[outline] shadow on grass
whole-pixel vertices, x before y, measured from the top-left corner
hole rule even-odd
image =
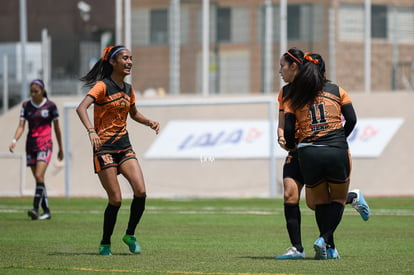
[[[303,261],[310,260],[315,261],[315,259],[311,257],[308,257],[304,259],[277,259],[273,256],[242,256],[238,258],[240,258],[244,259],[261,260],[265,260],[282,261]]]
[[[78,253],[80,252],[53,252],[46,254],[49,256],[96,256],[103,257],[103,255],[99,255],[98,253],[88,252]],[[113,253],[112,256],[136,256],[136,254],[128,253]]]

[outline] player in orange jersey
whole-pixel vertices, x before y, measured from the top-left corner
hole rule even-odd
[[[160,127],[158,122],[150,120],[138,111],[135,102],[135,92],[131,85],[124,82],[124,78],[131,73],[132,63],[132,57],[130,51],[123,46],[111,46],[104,49],[103,56],[85,76],[80,79],[88,86],[93,86],[79,105],[76,110],[81,121],[87,130],[94,154],[94,168],[108,196],[108,204],[104,213],[103,234],[99,249],[100,255],[111,255],[111,238],[122,201],[121,191],[117,175],[122,174],[128,181],[132,188],[134,194],[130,209],[130,215],[128,225],[123,240],[128,245],[130,252],[138,254],[142,251],[134,234],[145,208],[146,190],[141,168],[133,150],[126,127],[126,122],[128,115],[135,121],[151,128],[158,134]],[[94,103],[94,123],[90,121],[87,110]]]
[[[340,258],[334,243],[334,233],[341,220],[347,198],[351,169],[351,160],[347,138],[354,128],[357,118],[349,95],[340,87],[326,80],[325,76],[321,71],[320,67],[325,65],[321,55],[308,53],[304,57],[304,61],[301,69],[296,75],[290,86],[289,91],[284,99],[285,115],[284,135],[286,142],[285,146],[292,151],[297,150],[301,170],[306,188],[306,197],[315,207],[315,215],[320,234],[314,244],[315,254],[315,259]],[[342,124],[341,115],[345,118],[345,125]]]
[[[300,170],[297,151],[289,151],[288,155],[285,160],[283,167],[284,204],[284,213],[286,221],[286,225],[291,244],[286,253],[276,256],[275,259],[305,259],[305,254],[301,239],[301,215],[299,205],[301,191],[303,187],[303,178]],[[280,68],[279,72],[284,81],[288,84],[280,89],[278,97],[279,108],[278,127],[277,133],[278,137],[278,142],[281,147],[286,150],[285,144],[286,142],[284,135],[284,122],[285,118],[283,98],[287,95],[291,83],[302,66],[305,61],[303,52],[296,48],[292,48],[280,57]],[[370,212],[369,207],[364,198],[360,190],[353,190],[348,193],[347,204],[351,204],[360,214],[363,220],[368,220]],[[314,210],[315,206],[312,202],[308,194],[308,206]],[[321,73],[325,74],[325,68],[324,64],[320,64]]]

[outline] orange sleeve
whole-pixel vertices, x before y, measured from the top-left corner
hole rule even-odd
[[[286,101],[288,102],[285,102],[284,106],[284,110],[285,114],[288,113],[290,113],[295,114],[295,113],[290,107],[290,101]]]
[[[131,87],[130,103],[130,105],[134,105],[136,103],[135,92],[133,88]]]
[[[343,88],[339,87],[339,91],[341,100],[341,105],[345,105],[351,103],[352,103],[351,99],[349,95]]]
[[[99,101],[105,96],[106,90],[106,86],[104,82],[102,81],[98,81],[89,91],[87,95],[88,95],[94,98],[96,100],[94,101]]]

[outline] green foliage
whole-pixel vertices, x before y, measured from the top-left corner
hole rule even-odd
[[[275,255],[284,253],[289,244],[283,213],[283,202],[279,199],[201,199],[173,200],[148,198],[146,211],[137,230],[137,237],[143,250],[141,255],[130,254],[127,247],[121,240],[127,225],[130,200],[124,200],[112,239],[112,256],[99,256],[98,249],[102,228],[103,212],[107,203],[105,199],[75,199],[51,198],[52,220],[33,221],[25,215],[31,204],[31,198],[0,198],[0,274],[74,274],[78,273],[99,274],[197,274],[205,275],[242,274],[331,274],[412,274],[414,267],[414,218],[414,199],[368,199],[372,212],[371,220],[364,222],[355,210],[347,206],[341,223],[336,233],[336,244],[342,259],[321,261],[314,260],[312,245],[318,234],[312,211],[302,204],[302,236],[307,256],[306,260],[283,261],[274,259]]]

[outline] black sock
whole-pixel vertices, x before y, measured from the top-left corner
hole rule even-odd
[[[354,192],[349,192],[347,196],[346,203],[347,204],[351,204],[356,197],[357,199],[357,194]]]
[[[45,214],[46,213],[50,213],[50,211],[48,203],[48,198],[46,188],[44,184],[44,188],[42,197],[41,202],[41,206]]]
[[[126,232],[127,235],[134,235],[135,233],[136,228],[142,216],[145,209],[146,197],[138,197],[134,196],[130,208],[130,215],[128,225]]]
[[[315,216],[317,224],[319,229],[320,237],[324,237],[324,235],[328,230],[327,222],[328,214],[328,209],[330,204],[323,204],[319,205],[316,205],[315,210]],[[327,241],[326,238],[325,241]]]
[[[103,232],[101,243],[102,244],[110,244],[111,242],[110,240],[114,229],[117,218],[118,211],[120,207],[121,206],[115,206],[108,203],[104,213]]]
[[[44,183],[42,182],[36,182],[35,196],[34,197],[33,203],[33,207],[37,212],[42,201],[44,191],[45,187]]]
[[[300,211],[299,204],[293,204],[285,203],[284,206],[284,211],[286,222],[287,229],[292,246],[296,247],[296,248],[299,252],[303,252],[303,248],[301,238],[301,215]]]
[[[344,209],[344,205],[340,203],[336,202],[332,202],[329,206],[327,215],[328,219],[326,220],[328,228],[327,232],[324,235],[326,242],[327,240],[327,245],[331,248],[335,248],[334,237],[334,233],[342,218]]]

